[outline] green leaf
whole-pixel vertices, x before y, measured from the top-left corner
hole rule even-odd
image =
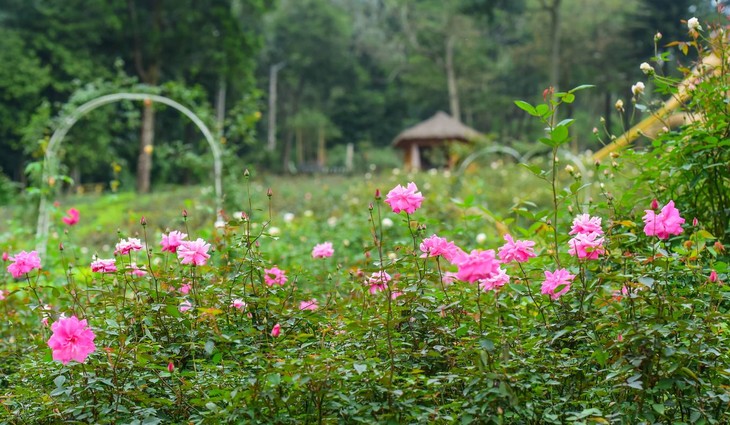
[[[664,415],[665,410],[665,406],[662,404],[652,404],[652,407],[658,414],[663,415]]]
[[[551,133],[551,138],[554,143],[559,146],[567,141],[569,137],[569,129],[565,126],[556,126]]]
[[[354,363],[353,366],[357,373],[360,374],[361,374],[367,370],[367,365],[365,364]]]
[[[535,108],[530,104],[526,102],[518,100],[514,101],[514,102],[516,106],[534,116],[539,116],[539,114],[537,113]]]
[[[53,380],[55,381],[53,381],[57,388],[62,388],[64,383],[66,382],[66,378],[64,375],[60,375]]]
[[[567,93],[562,97],[562,101],[569,104],[573,103],[575,99],[575,95],[571,93]]]
[[[214,341],[210,340],[208,340],[205,344],[204,349],[207,355],[208,353],[209,357],[213,352],[215,345]]]
[[[596,86],[595,85],[585,84],[584,85],[580,85],[568,91],[568,93],[572,93],[571,94],[577,91],[583,90],[588,88],[592,88]]]
[[[550,110],[548,106],[549,105],[543,104],[538,104],[535,109],[537,114],[537,116],[543,117],[549,114]]]

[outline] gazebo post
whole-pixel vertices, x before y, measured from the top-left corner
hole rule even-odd
[[[421,167],[421,162],[420,151],[419,147],[417,143],[412,143],[410,147],[410,171],[420,171]]]

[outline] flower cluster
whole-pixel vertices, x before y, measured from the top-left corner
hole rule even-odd
[[[278,285],[282,286],[286,283],[288,279],[287,279],[285,271],[280,269],[276,266],[274,266],[270,269],[264,269],[265,274],[264,279],[265,284],[269,286]]]
[[[668,239],[670,235],[680,235],[683,231],[681,226],[686,220],[680,216],[678,209],[675,208],[673,200],[670,200],[661,210],[659,214],[656,214],[653,209],[646,210],[643,219],[645,223],[644,232],[647,236],[656,236],[660,239],[664,240]]]
[[[311,254],[313,258],[327,258],[331,257],[334,253],[333,246],[331,242],[326,242],[319,244],[315,245],[313,249]]]
[[[52,356],[53,360],[59,361],[65,365],[72,360],[82,364],[87,359],[88,355],[94,352],[96,348],[94,343],[95,335],[93,331],[89,328],[86,320],[79,320],[75,315],[67,318],[63,317],[53,323],[51,327],[53,334],[47,342],[52,351]]]
[[[36,251],[26,252],[24,250],[12,257],[7,258],[13,262],[7,266],[7,271],[11,273],[14,278],[18,278],[26,274],[35,269],[40,269],[41,267],[40,257]]]
[[[399,184],[387,194],[385,201],[388,205],[390,205],[394,213],[400,213],[402,210],[409,214],[414,213],[421,205],[424,198],[414,182],[409,182],[406,188]]]
[[[581,259],[596,259],[602,254],[606,252],[603,246],[604,239],[601,224],[602,219],[599,217],[592,217],[588,214],[580,214],[574,218],[573,224],[569,234],[575,236],[568,241],[569,249],[568,253]]]

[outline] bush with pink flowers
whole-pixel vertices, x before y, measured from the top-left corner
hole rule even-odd
[[[166,229],[154,229],[141,219],[135,235],[119,234],[117,244],[88,253],[74,236],[87,214],[71,227],[58,217],[62,245],[50,246],[45,256],[15,248],[3,256],[4,276],[0,282],[0,360],[0,423],[506,423],[551,424],[574,423],[730,423],[730,358],[728,260],[723,243],[699,220],[692,220],[669,193],[620,185],[609,176],[622,165],[595,164],[594,200],[579,196],[585,185],[580,175],[565,184],[559,178],[559,147],[569,141],[569,120],[556,122],[559,107],[572,103],[579,88],[546,96],[544,105],[518,104],[548,129],[542,142],[552,150],[547,167],[534,170],[533,183],[544,181],[550,195],[548,208],[525,208],[524,203],[502,212],[488,210],[485,192],[457,200],[436,185],[455,187],[466,177],[419,174],[397,177],[398,181],[378,191],[355,193],[353,213],[297,219],[277,211],[276,187],[270,196],[249,197],[237,215],[230,214],[224,226],[205,233],[188,226],[189,213]],[[246,172],[244,194],[258,182]]]

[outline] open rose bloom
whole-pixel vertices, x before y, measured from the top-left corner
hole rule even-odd
[[[53,333],[47,343],[52,350],[52,356],[53,360],[59,361],[65,365],[72,360],[81,363],[85,362],[89,354],[93,353],[96,347],[94,343],[95,335],[88,325],[86,320],[79,320],[75,315],[67,318],[62,317],[51,325]]]

